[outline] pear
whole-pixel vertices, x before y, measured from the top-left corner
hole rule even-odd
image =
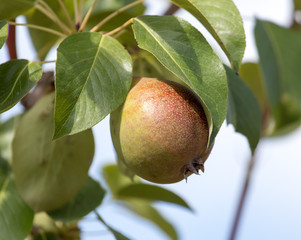
[[[200,100],[191,90],[184,86],[174,82],[152,78],[143,77],[135,80],[135,83],[129,92],[124,104],[112,113],[110,122],[111,126],[111,134],[113,143],[118,156],[118,161],[129,171],[151,182],[164,184],[167,183],[174,183],[183,180],[193,173],[197,174],[200,169],[204,172],[204,163],[210,153],[212,146],[207,150],[208,138],[209,134],[208,127],[208,123]]]

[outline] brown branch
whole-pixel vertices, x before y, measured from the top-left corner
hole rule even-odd
[[[16,43],[16,36],[15,25],[9,25],[8,30],[8,35],[7,40],[6,42],[9,54],[11,60],[17,58]],[[11,21],[15,21],[14,19]]]
[[[239,203],[236,212],[234,220],[232,227],[231,234],[229,240],[235,240],[236,236],[237,230],[238,229],[242,213],[245,203],[245,201],[248,191],[251,179],[251,177],[253,172],[254,166],[256,160],[255,155],[255,153],[254,152],[249,161],[248,169],[246,174],[245,179],[244,185],[241,193]]]
[[[23,105],[26,110],[30,109],[37,101],[47,94],[53,91],[54,91],[54,74],[51,70],[50,72],[44,72],[41,79],[38,82],[36,86],[33,91],[29,93],[21,100],[21,104]]]
[[[170,5],[170,6],[163,15],[172,15],[179,10],[179,7],[173,4]]]

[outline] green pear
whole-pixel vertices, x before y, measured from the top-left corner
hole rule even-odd
[[[144,78],[135,79],[136,82],[130,91],[123,105],[116,110],[111,115],[111,134],[114,146],[118,156],[118,161],[131,172],[149,181],[156,183],[174,183],[183,180],[193,173],[198,174],[199,169],[204,170],[204,163],[210,153],[212,146],[207,150],[208,139],[209,133],[207,120],[201,103],[198,97],[189,89],[177,83],[165,80],[144,77]]]

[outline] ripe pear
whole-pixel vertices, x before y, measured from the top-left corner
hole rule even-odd
[[[143,78],[135,79],[136,83],[129,92],[124,104],[111,114],[111,133],[114,146],[118,156],[118,160],[132,172],[137,175],[149,181],[156,183],[174,183],[183,180],[193,173],[198,174],[199,169],[204,170],[204,163],[210,153],[212,146],[207,151],[207,146],[209,133],[208,128],[208,123],[201,103],[199,99],[191,90],[184,86],[174,82],[152,78],[141,77]]]

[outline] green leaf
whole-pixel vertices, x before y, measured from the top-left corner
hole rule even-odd
[[[110,228],[109,229],[113,234],[116,239],[117,240],[131,240],[125,236],[111,227],[109,226],[108,225],[106,226]]]
[[[165,67],[151,54],[150,53],[143,50],[140,50],[137,55],[138,56],[134,56],[133,69],[133,75],[136,76],[141,76],[153,78],[168,79],[175,82],[182,83],[182,81]]]
[[[177,76],[195,92],[203,102],[210,129],[210,140],[207,146],[210,146],[218,132],[218,131],[226,116],[227,102],[227,89],[226,74],[221,61],[216,55],[200,32],[187,22],[179,18],[171,16],[143,16],[132,20],[134,23],[133,28],[136,39],[140,48],[147,50],[155,56],[163,65]]]
[[[54,139],[69,134],[73,134],[84,130],[90,128],[99,122],[123,102],[130,88],[132,77],[132,67],[130,55],[118,41],[110,37],[105,36],[98,33],[91,33],[85,32],[72,35],[65,39],[60,45],[58,49],[56,69],[56,92],[55,115],[55,130]]]
[[[134,188],[139,188],[141,191],[141,186],[145,184],[138,185],[134,184],[129,178],[120,173],[116,165],[109,165],[104,168],[104,176],[107,183],[111,191],[114,198],[118,200],[124,200],[127,204],[122,206],[127,207],[127,208],[140,216],[147,219],[151,221],[155,224],[161,229],[169,236],[173,239],[177,239],[177,234],[175,230],[171,224],[159,214],[157,210],[151,206],[149,202],[150,198],[156,198],[151,194],[145,197],[149,200],[147,200],[141,196],[143,194],[135,193],[130,190],[131,194],[138,196],[133,198],[133,197],[129,198],[128,196],[124,196],[120,193],[122,189],[126,189],[131,186],[133,183]],[[166,194],[165,190],[159,190],[159,188],[154,188],[150,187],[149,189],[155,190],[156,193],[160,192]],[[128,193],[127,189],[126,194]]]
[[[12,154],[11,146],[14,135],[15,129],[21,118],[21,115],[16,115],[18,116],[15,116],[6,121],[7,122],[0,123],[0,157],[1,157],[9,162],[11,162]]]
[[[122,188],[118,191],[118,195],[122,197],[138,199],[143,199],[149,201],[163,201],[175,204],[182,206],[191,210],[191,209],[185,201],[180,197],[174,193],[166,189],[156,186],[147,184],[139,183],[135,183],[137,184],[132,184],[124,187]]]
[[[40,60],[44,60],[48,53],[50,49],[54,46],[59,42],[61,38],[59,36],[43,31],[35,29],[30,28],[29,30],[32,41],[35,48],[38,56]],[[26,13],[26,17],[27,23],[44,27],[52,29],[57,31],[62,32],[62,29],[54,22],[37,9],[32,9]],[[58,1],[48,0],[44,0],[49,6],[68,27],[67,21],[63,11]],[[72,19],[74,14],[73,0],[63,0],[65,6]]]
[[[129,209],[130,209],[137,214],[142,217],[149,220],[155,224],[172,239],[174,240],[178,239],[177,233],[172,225],[164,218],[161,215],[157,210],[148,203],[147,202],[139,201],[129,201],[130,205]]]
[[[103,174],[107,184],[110,189],[110,190],[112,193],[114,198],[118,199],[118,193],[119,189],[132,183],[132,181],[126,176],[120,173],[119,169],[118,169],[117,165],[108,165],[103,168]]]
[[[295,10],[301,10],[301,0],[294,0],[294,4]]]
[[[50,211],[60,207],[75,197],[86,181],[88,174],[89,167],[92,161],[94,153],[94,144],[93,135],[91,129],[72,136],[68,136],[52,142],[52,138],[54,129],[53,110],[54,94],[50,93],[37,102],[23,117],[17,127],[12,146],[13,152],[13,159],[12,166],[17,188],[23,198],[30,207],[36,211]]]
[[[254,151],[259,141],[261,134],[261,114],[260,107],[256,99],[251,91],[247,86],[242,80],[241,78],[237,76],[231,68],[225,66],[228,78],[228,86],[229,90],[228,95],[228,103],[227,122],[233,124],[236,130],[246,136],[248,139],[251,150]]]
[[[25,12],[34,6],[37,2],[37,0],[8,0],[10,1],[5,0],[1,0],[0,3],[0,20],[4,19],[9,20],[10,20]]]
[[[137,0],[105,0],[101,1],[97,1],[88,22],[87,27],[89,30],[104,19],[104,18],[113,13],[117,11],[121,8],[136,1]],[[113,18],[102,26],[100,30],[105,31],[110,31],[120,26],[125,22],[131,18],[143,15],[145,8],[143,4],[139,4],[137,5],[119,13],[118,16]],[[94,1],[95,0],[90,0],[85,3],[86,13],[90,7]]]
[[[262,110],[268,105],[267,94],[266,89],[264,84],[264,80],[262,74],[262,72],[258,63],[254,63],[248,62],[247,63],[243,63],[240,68],[239,73],[240,76],[247,85],[252,91],[252,92],[256,98],[260,105]]]
[[[6,40],[8,33],[8,29],[7,31],[8,26],[6,21],[5,20],[1,20],[3,21],[0,21],[0,50],[6,41]]]
[[[14,59],[14,60],[9,61],[0,65],[0,113],[5,111],[9,109],[19,102],[35,85],[42,75],[42,69],[38,63],[32,62],[25,60]]]
[[[39,233],[39,234],[34,236],[33,240],[62,240],[62,238],[58,235],[54,233],[46,233],[42,232],[44,233]]]
[[[33,220],[33,212],[26,204],[22,199],[16,189],[14,181],[11,176],[4,172],[2,167],[3,167],[2,160],[0,159],[0,213],[0,227],[1,239],[6,240],[25,239],[29,233],[31,229]]]
[[[214,0],[216,1],[208,0],[197,1],[195,0],[170,0],[175,4],[185,9],[198,19],[211,34],[215,39],[218,43],[227,56],[230,62],[233,69],[238,71],[241,62],[243,57],[246,44],[245,38],[245,34],[242,19],[238,10],[232,0]]]
[[[301,35],[298,33],[269,22],[257,20],[255,30],[255,36],[262,69],[269,102],[275,122],[274,134],[285,131],[285,129],[293,129],[301,124],[301,82],[300,80],[301,70],[299,64],[301,61]]]
[[[101,187],[99,183],[94,180],[90,177],[89,177],[84,185],[73,199],[58,209],[48,212],[49,216],[56,220],[67,222],[68,221],[72,221],[77,220],[83,217],[100,205],[105,195],[105,190]]]

